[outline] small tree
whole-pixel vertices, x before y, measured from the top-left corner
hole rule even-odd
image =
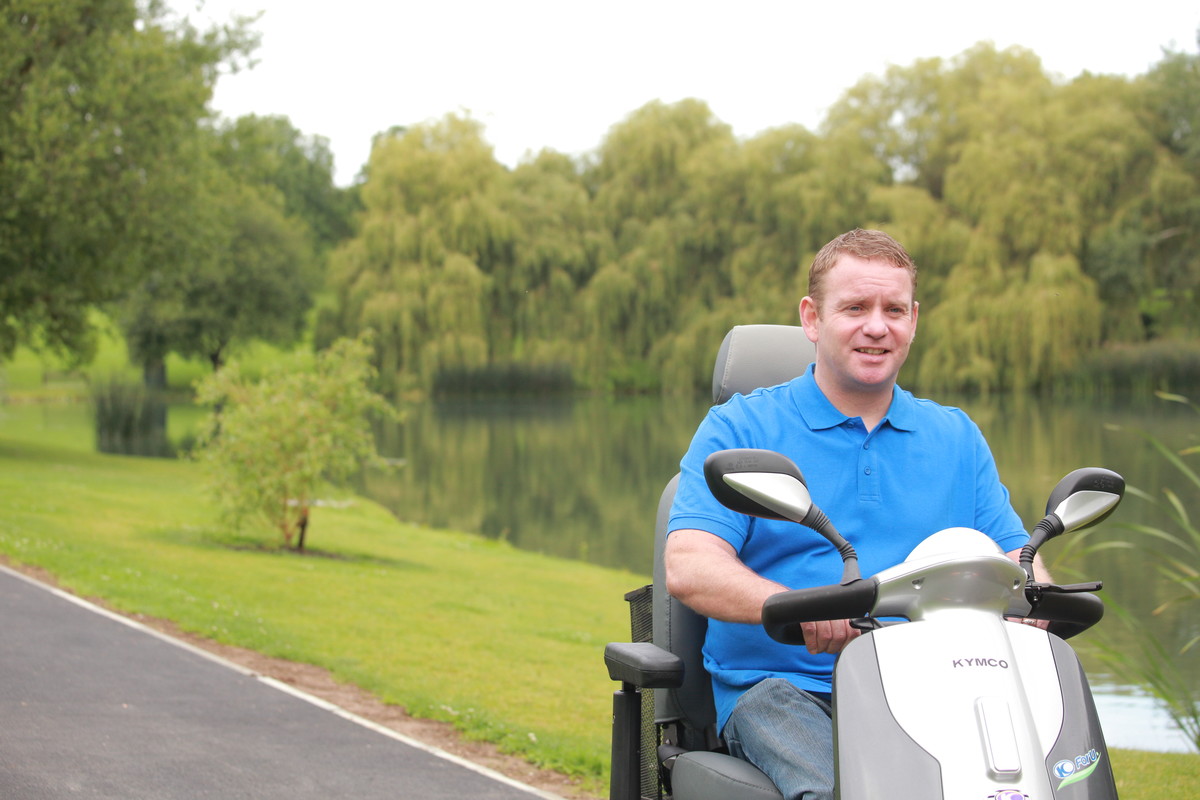
[[[303,550],[310,510],[323,483],[344,481],[364,464],[378,458],[369,421],[370,413],[394,414],[392,407],[369,386],[376,373],[370,363],[371,345],[365,336],[356,340],[340,339],[308,364],[297,362],[273,370],[256,382],[243,376],[235,362],[200,381],[196,400],[214,407],[200,438],[197,452],[210,469],[210,486],[228,522],[238,528],[263,520],[282,532],[285,546]]]

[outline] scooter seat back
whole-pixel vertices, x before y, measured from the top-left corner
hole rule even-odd
[[[667,522],[679,479],[677,474],[667,485],[662,494],[657,511],[653,584],[653,638],[656,645],[679,656],[684,664],[683,686],[673,690],[658,690],[654,692],[656,722],[663,723],[678,721],[681,725],[676,744],[687,749],[710,749],[716,746],[716,716],[710,677],[704,667],[702,649],[707,627],[706,619],[669,594],[666,587],[663,551],[665,547]]]
[[[733,326],[724,338],[714,364],[712,390],[714,406],[722,404],[738,393],[747,394],[757,388],[773,386],[790,380],[803,374],[815,359],[815,346],[807,337],[802,327],[789,325],[756,324]]]
[[[670,511],[679,479],[677,474],[667,485],[661,496],[656,516],[653,579],[653,642],[678,656],[684,661],[684,684],[677,690],[655,690],[655,716],[658,723],[682,721],[677,745],[690,749],[711,749],[719,746],[711,680],[703,665],[702,649],[707,627],[707,620],[667,593],[663,560]],[[776,385],[802,375],[815,357],[815,345],[809,341],[802,327],[791,325],[754,324],[733,326],[723,339],[714,363],[712,385],[713,405],[723,404],[736,394],[747,394],[758,388]]]
[[[717,731],[711,679],[704,667],[702,651],[708,622],[666,591],[664,555],[670,511],[679,481],[677,474],[662,491],[656,517],[652,590],[643,587],[629,594],[633,642],[649,641],[679,658],[683,665],[682,685],[677,688],[642,688],[637,692],[641,729],[632,733],[614,724],[611,796],[615,800],[670,796],[677,800],[781,800],[781,796],[766,776],[750,764],[725,753]],[[774,386],[802,375],[815,357],[815,348],[799,325],[743,325],[732,328],[722,342],[714,367],[712,385],[714,404],[723,404],[735,394],[747,394],[760,387]],[[628,700],[626,689],[614,695],[614,708]],[[644,703],[647,693],[653,696],[652,704]]]

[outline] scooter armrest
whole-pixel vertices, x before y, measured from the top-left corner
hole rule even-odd
[[[678,656],[650,642],[614,642],[606,645],[604,656],[610,678],[640,688],[677,688],[683,684],[684,664]]]

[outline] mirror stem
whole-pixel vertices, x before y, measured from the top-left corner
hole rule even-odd
[[[1053,513],[1043,518],[1035,527],[1031,535],[1030,540],[1021,550],[1019,562],[1029,579],[1034,579],[1033,561],[1037,552],[1044,543],[1050,539],[1061,534],[1065,530],[1062,521]]]

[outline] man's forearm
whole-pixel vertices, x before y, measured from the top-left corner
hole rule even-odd
[[[744,565],[728,545],[713,535],[702,531],[674,531],[670,536],[664,557],[668,592],[698,613],[714,619],[751,624],[761,624],[761,608],[767,598],[788,588],[761,577]]]

